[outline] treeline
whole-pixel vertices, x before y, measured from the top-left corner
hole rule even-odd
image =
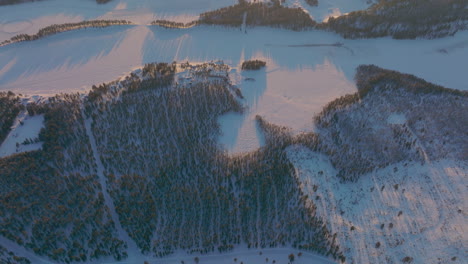
[[[265,61],[257,60],[247,60],[249,61],[244,61],[241,66],[241,69],[244,70],[258,70],[266,66],[266,62]]]
[[[451,0],[443,1],[421,0],[381,0],[366,10],[351,12],[348,14],[334,18],[332,17],[325,23],[320,24],[319,27],[337,32],[346,38],[370,38],[390,36],[397,39],[431,38],[437,38],[454,35],[457,31],[468,29],[468,3],[464,0]]]
[[[40,0],[0,0],[0,6],[7,5],[11,5],[24,3],[38,1],[42,1]]]
[[[156,20],[151,22],[151,25],[155,25],[167,28],[182,28],[180,29],[186,28],[190,28],[200,24],[197,20],[186,23],[169,21],[167,20]]]
[[[200,14],[199,24],[233,26],[242,26],[244,14],[246,14],[246,25],[251,26],[268,26],[277,27],[294,30],[304,30],[313,28],[316,24],[310,17],[309,15],[299,8],[290,8],[282,6],[279,0],[275,0],[270,3],[240,1],[235,5]]]
[[[32,35],[24,34],[20,34],[13,37],[9,40],[6,40],[0,43],[0,47],[1,46],[18,42],[27,41],[31,41],[39,39],[45,37],[63,32],[75,30],[85,28],[100,28],[118,25],[131,25],[132,22],[124,20],[89,20],[91,21],[86,21],[75,23],[56,24],[40,29],[37,34]]]
[[[242,107],[234,97],[227,76],[229,69],[222,64],[208,63],[199,65],[181,64],[181,68],[189,72],[183,76],[190,76],[190,80],[174,80],[171,86],[161,89],[136,89],[133,93],[123,92],[138,81],[127,83],[120,82],[111,86],[120,88],[117,101],[107,97],[88,102],[89,115],[93,117],[93,130],[101,160],[106,170],[110,188],[122,226],[143,252],[162,257],[181,249],[191,253],[203,254],[214,251],[225,252],[242,243],[251,248],[275,247],[289,245],[342,259],[342,255],[322,220],[315,216],[315,207],[300,190],[294,169],[287,159],[283,146],[273,142],[259,151],[230,158],[220,149],[216,139],[220,134],[218,116],[230,111],[241,112]]]
[[[15,119],[18,115],[21,110],[25,107],[20,103],[20,99],[11,91],[7,92],[0,92],[0,146],[7,136],[10,131]]]
[[[84,129],[84,121],[81,115],[81,97],[77,94],[61,95],[50,98],[47,103],[36,105],[28,110],[32,113],[43,113],[45,128],[41,130],[39,137],[44,143],[42,150],[17,154],[0,159],[0,223],[0,234],[10,240],[33,251],[38,255],[46,256],[60,263],[87,262],[106,256],[111,256],[118,260],[126,257],[126,243],[118,239],[117,233],[102,194],[102,189],[95,174],[96,169],[90,145]]]
[[[447,158],[452,158],[458,160],[466,160],[466,150],[468,143],[465,130],[468,125],[468,121],[464,116],[468,108],[468,92],[451,89],[432,84],[414,76],[393,71],[382,69],[372,65],[359,66],[355,79],[358,87],[358,93],[344,96],[328,104],[320,114],[314,117],[320,140],[318,149],[328,155],[334,165],[339,171],[339,176],[346,180],[355,180],[361,175],[370,171],[403,161],[412,162],[423,162]],[[397,116],[400,120],[396,123],[391,121],[391,116]]]

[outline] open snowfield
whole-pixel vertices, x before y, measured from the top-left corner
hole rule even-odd
[[[468,83],[464,77],[468,66],[468,32],[461,32],[453,37],[434,40],[394,40],[389,38],[354,40],[346,40],[335,34],[317,31],[297,32],[266,28],[248,29],[247,35],[235,28],[228,28],[204,26],[185,30],[165,29],[155,26],[118,26],[102,29],[87,29],[63,33],[32,42],[26,42],[0,47],[0,90],[10,90],[16,93],[50,95],[62,92],[86,92],[94,84],[111,81],[146,63],[158,61],[170,62],[222,60],[233,68],[231,75],[234,83],[240,87],[246,98],[244,103],[249,109],[243,117],[232,115],[221,120],[225,132],[221,142],[232,152],[252,151],[262,144],[252,119],[258,114],[263,116],[270,122],[291,127],[295,132],[311,130],[312,117],[327,103],[336,97],[356,91],[353,79],[356,67],[361,64],[375,64],[382,67],[416,75],[436,84],[458,89],[468,89]],[[240,64],[245,60],[253,58],[265,59],[268,63],[264,72],[240,73]],[[314,46],[310,44],[333,44],[341,41],[344,46]],[[232,126],[236,127],[238,132],[231,130]],[[256,80],[245,81],[248,77]]]
[[[338,233],[340,247],[348,258],[354,259],[354,263],[400,263],[405,256],[413,258],[413,263],[465,263],[468,256],[466,250],[468,239],[466,222],[468,206],[467,192],[468,163],[446,160],[426,164],[402,163],[393,165],[362,176],[355,183],[340,183],[337,173],[326,156],[315,153],[301,146],[292,146],[288,152],[288,157],[293,162],[301,182],[303,189],[316,204],[318,215],[324,218],[333,233]],[[319,186],[314,193],[314,185]]]
[[[15,120],[11,130],[7,137],[4,141],[0,146],[0,158],[11,155],[17,153],[35,150],[42,148],[42,143],[38,142],[29,144],[22,144],[26,140],[32,140],[37,139],[40,131],[43,126],[44,116],[42,115],[37,115],[32,117],[28,115],[27,111],[21,111],[18,116]]]

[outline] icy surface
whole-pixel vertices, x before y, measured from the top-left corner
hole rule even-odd
[[[400,263],[403,258],[408,256],[414,259],[413,263],[449,263],[453,257],[460,261],[466,258],[466,245],[468,241],[466,218],[468,209],[467,188],[466,184],[468,163],[446,160],[427,164],[399,163],[362,176],[355,183],[341,183],[334,168],[327,157],[300,146],[293,146],[288,149],[288,156],[296,168],[303,189],[316,204],[318,215],[324,218],[333,233],[337,232],[340,246],[350,263]],[[318,186],[314,192],[314,185]]]
[[[18,116],[15,120],[11,130],[7,137],[1,145],[0,148],[0,158],[3,157],[18,153],[40,149],[42,147],[42,143],[38,142],[30,144],[22,144],[27,139],[37,139],[40,131],[43,126],[44,117],[43,115],[29,116],[27,111],[21,111]]]

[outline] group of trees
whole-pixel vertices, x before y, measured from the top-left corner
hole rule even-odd
[[[336,32],[347,38],[370,38],[388,36],[399,39],[430,38],[436,38],[453,35],[458,31],[468,29],[468,3],[464,0],[430,1],[432,0],[381,0],[366,10],[351,12],[348,14],[334,18],[332,17],[325,23],[319,25],[320,28],[325,28]]]
[[[176,22],[165,20],[156,20],[151,22],[151,25],[155,25],[167,28],[190,28],[194,26],[199,25],[199,21],[197,20],[186,23],[180,22]]]
[[[0,146],[7,136],[10,131],[15,119],[19,113],[24,107],[20,102],[20,98],[12,92],[0,92]]]
[[[55,24],[41,29],[36,34],[32,35],[25,34],[21,34],[14,36],[9,40],[6,40],[0,43],[0,46],[18,42],[27,41],[31,41],[39,39],[48,36],[56,34],[63,32],[85,28],[100,28],[118,25],[129,25],[133,23],[125,20],[91,20],[89,21],[84,21],[76,23]]]
[[[258,70],[266,66],[266,62],[265,61],[257,60],[248,60],[243,62],[241,68],[243,70]]]
[[[356,78],[358,89],[357,93],[339,98],[328,104],[320,114],[315,117],[319,135],[319,149],[329,155],[332,162],[339,171],[339,176],[347,180],[354,180],[364,173],[402,161],[415,161],[424,162],[428,159],[435,160],[449,157],[460,160],[466,159],[466,149],[458,147],[467,145],[465,133],[468,122],[464,116],[468,108],[468,92],[444,88],[427,82],[414,76],[393,71],[382,69],[372,65],[358,67]],[[388,122],[390,115],[397,115],[404,120],[399,123]]]
[[[118,239],[115,227],[103,199],[102,189],[95,174],[95,165],[81,114],[81,100],[78,94],[50,97],[48,101],[30,109],[34,112],[39,111],[44,114],[45,127],[40,133],[39,137],[44,142],[42,150],[17,154],[0,159],[0,215],[0,234],[8,239],[33,251],[38,255],[45,256],[59,262],[85,262],[105,256],[112,256],[116,259],[126,258],[126,243]]]
[[[279,0],[275,0],[271,2],[255,2],[239,1],[239,4],[200,14],[199,24],[207,24],[231,26],[242,26],[244,14],[246,16],[246,25],[251,26],[268,26],[284,28],[294,30],[304,30],[313,28],[316,24],[310,17],[309,15],[299,8],[290,8],[282,6]]]

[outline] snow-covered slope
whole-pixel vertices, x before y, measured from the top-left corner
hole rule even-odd
[[[467,196],[468,163],[450,160],[442,160],[437,162],[424,164],[402,162],[364,175],[355,183],[344,183],[340,182],[336,171],[327,157],[300,146],[289,147],[288,156],[295,167],[302,184],[302,188],[317,205],[318,214],[326,220],[333,232],[337,232],[340,245],[347,256],[347,263],[401,263],[405,257],[410,257],[414,263],[464,263],[467,257],[466,246],[468,241],[466,220],[468,207]]]

